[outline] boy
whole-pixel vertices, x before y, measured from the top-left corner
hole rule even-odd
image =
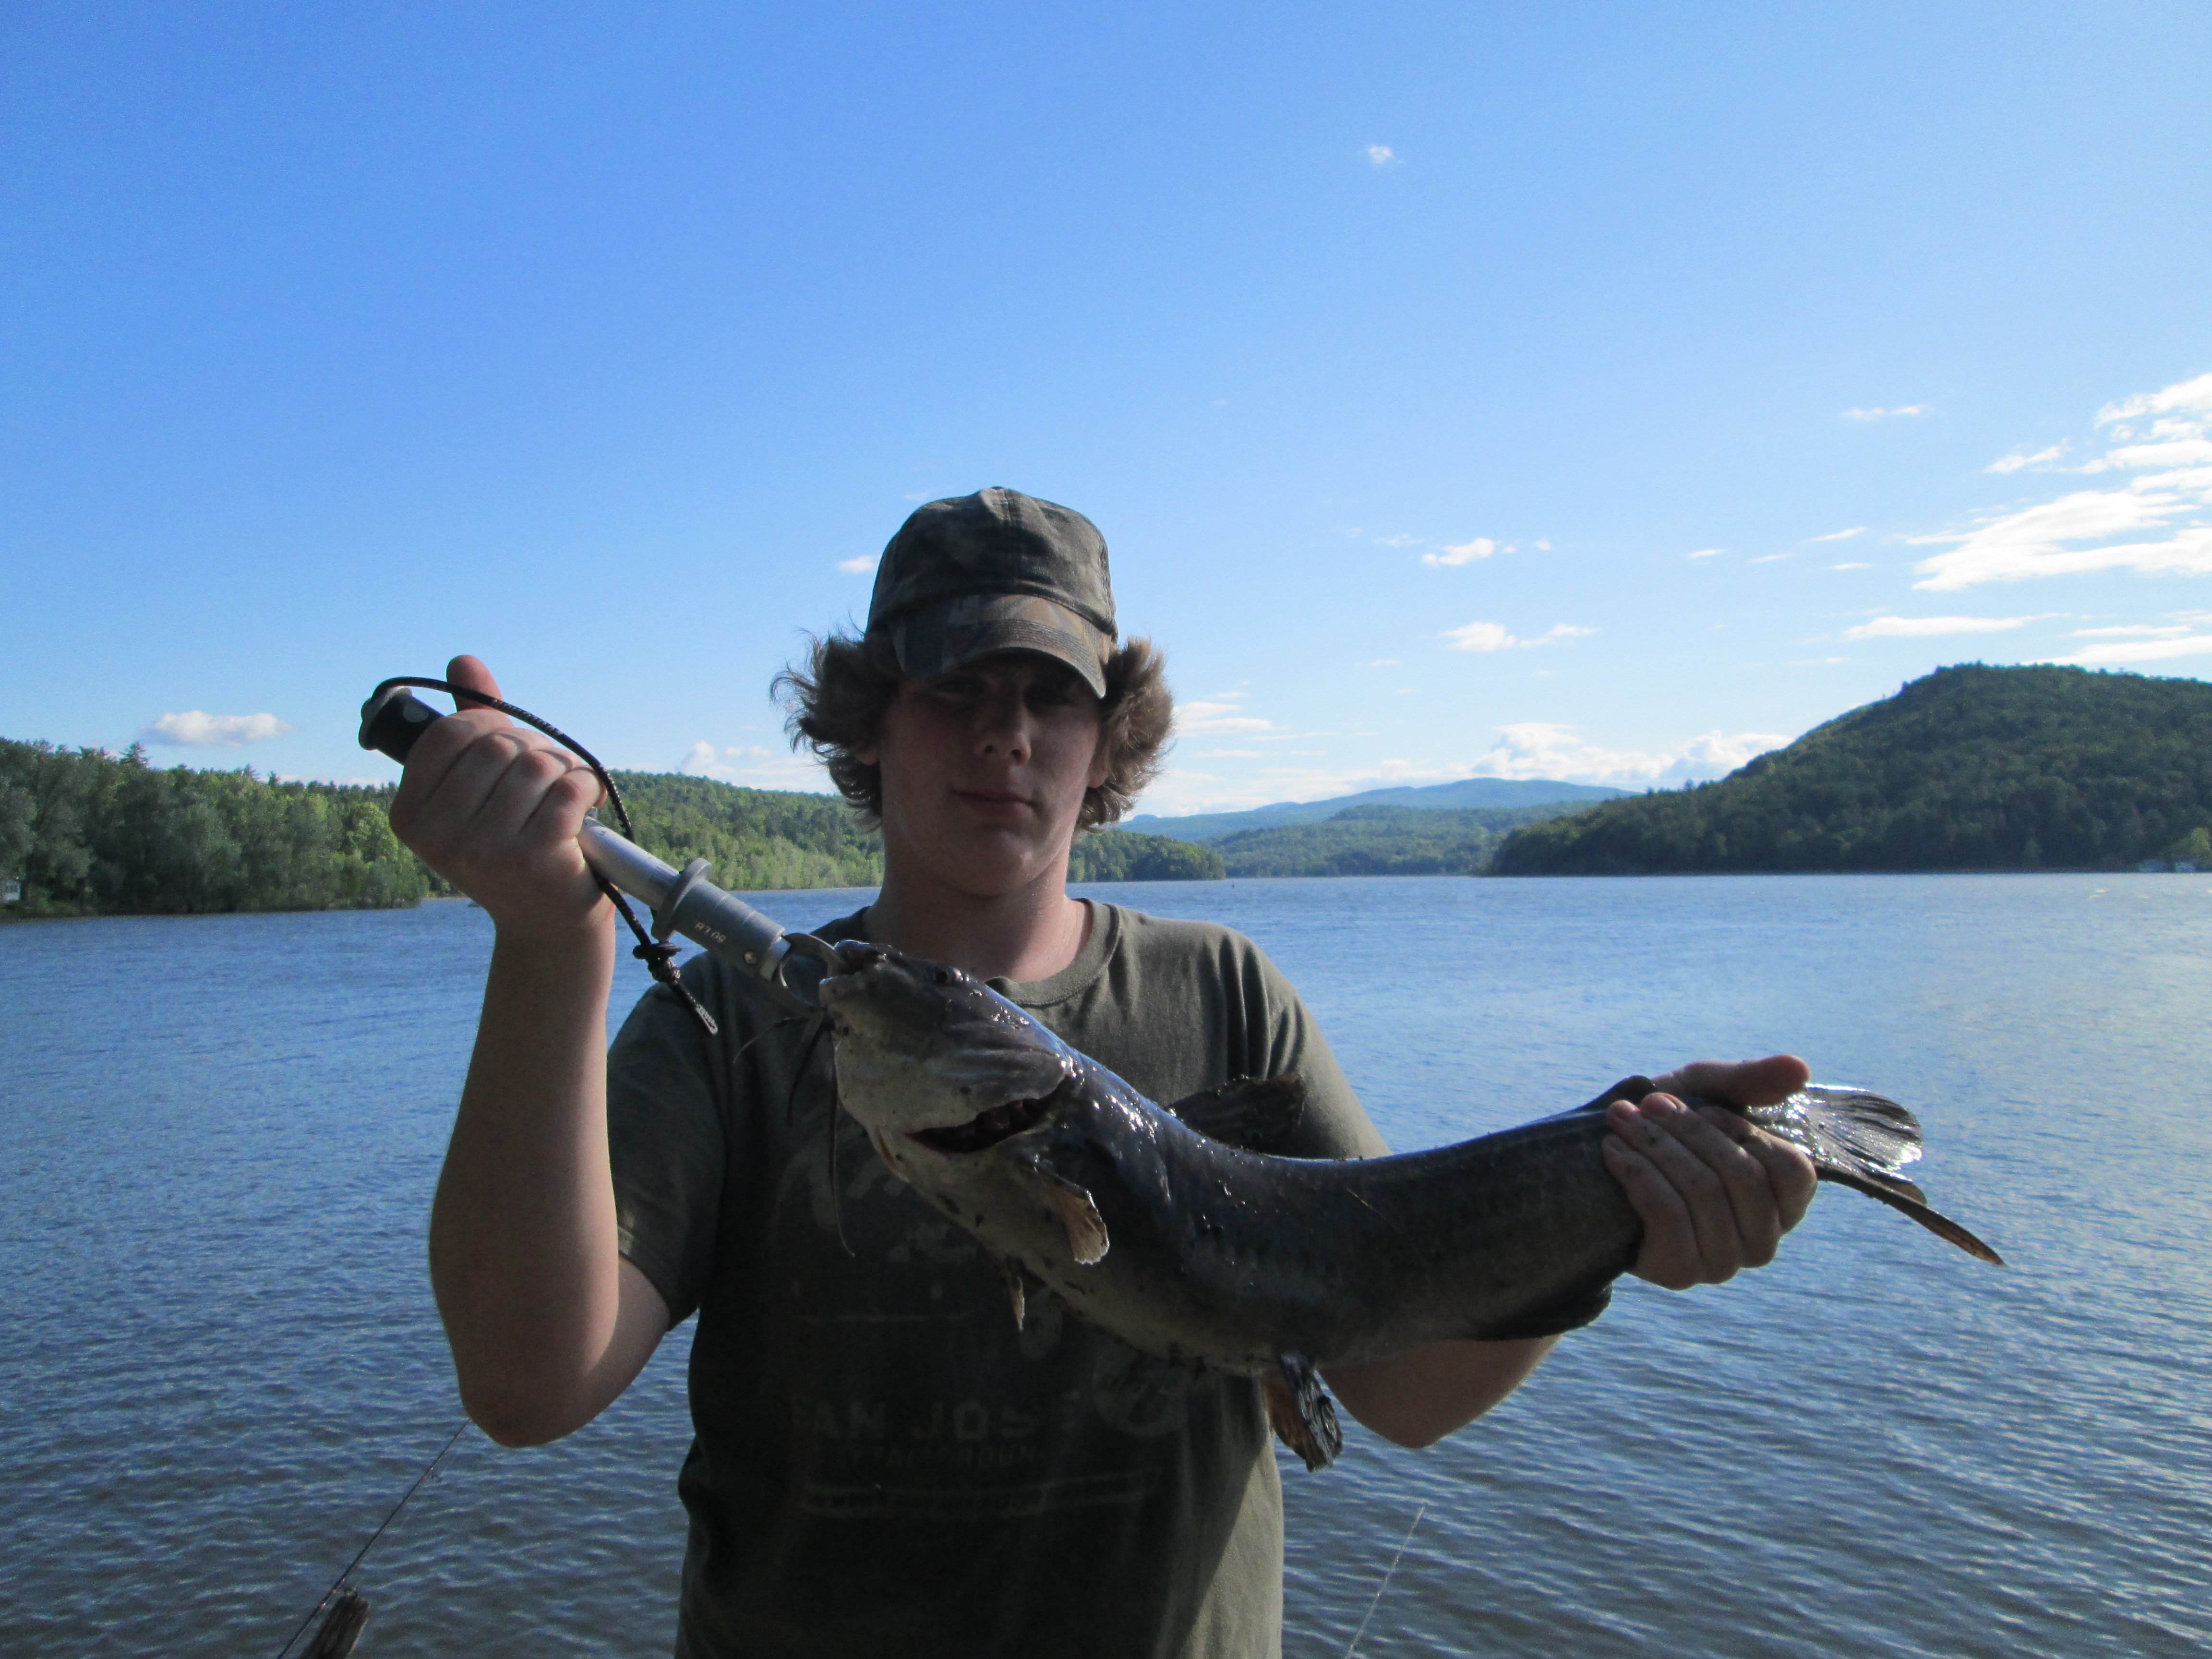
[[[538,1443],[587,1423],[639,1373],[665,1329],[696,1312],[690,1390],[697,1437],[678,1484],[690,1516],[678,1654],[1269,1656],[1280,1649],[1281,1496],[1256,1385],[1153,1361],[1079,1323],[1045,1297],[1021,1329],[975,1247],[891,1179],[834,1101],[821,1045],[711,957],[687,965],[686,981],[721,1024],[709,1039],[672,994],[656,987],[601,1054],[614,928],[573,840],[597,783],[563,752],[484,710],[434,725],[416,745],[392,812],[401,837],[490,915],[497,928],[481,1029],[431,1219],[431,1275],[471,1416],[505,1444]],[[1302,1075],[1308,1103],[1289,1155],[1358,1158],[1385,1150],[1295,993],[1249,940],[1210,925],[1163,921],[1065,892],[1071,838],[1125,811],[1156,768],[1172,712],[1156,652],[1117,638],[1103,539],[1079,514],[999,489],[919,508],[885,549],[863,636],[825,639],[786,680],[795,728],[884,836],[885,880],[869,907],[818,932],[872,939],[974,972],[1157,1100],[1172,1101],[1237,1076]],[[1810,1200],[1810,1164],[1727,1114],[1693,1114],[1668,1093],[1613,1109],[1606,1158],[1647,1225],[1638,1273],[1678,1289],[1765,1262]],[[1556,1340],[1443,1344],[1327,1376],[1345,1408],[1394,1441],[1423,1445],[1471,1420],[1522,1380]],[[1759,1104],[1804,1081],[1802,1063],[1781,1055],[1745,1066],[1698,1065],[1662,1080],[1667,1088]],[[496,694],[481,663],[460,658],[449,678]]]

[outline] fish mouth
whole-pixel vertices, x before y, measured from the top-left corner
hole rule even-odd
[[[910,1132],[908,1138],[934,1151],[949,1154],[969,1154],[979,1152],[1036,1126],[1043,1120],[1052,1103],[1049,1097],[1017,1100],[983,1111],[965,1123]]]

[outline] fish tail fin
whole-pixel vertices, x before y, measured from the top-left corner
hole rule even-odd
[[[1903,1171],[1923,1155],[1921,1128],[1916,1115],[1900,1103],[1870,1091],[1848,1087],[1811,1085],[1777,1104],[1745,1110],[1742,1115],[1762,1129],[1800,1148],[1810,1157],[1820,1179],[1851,1188],[1892,1206],[1934,1234],[1981,1261],[2003,1266],[2000,1254],[1966,1228],[1936,1210]]]

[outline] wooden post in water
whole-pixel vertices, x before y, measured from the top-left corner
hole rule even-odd
[[[349,1586],[341,1591],[317,1629],[307,1648],[302,1651],[301,1659],[346,1659],[353,1650],[366,1623],[370,1608],[367,1597]]]

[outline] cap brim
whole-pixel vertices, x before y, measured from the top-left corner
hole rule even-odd
[[[1104,665],[1113,648],[1114,639],[1072,609],[1034,594],[968,596],[896,618],[887,626],[902,672],[915,679],[927,679],[994,653],[1012,650],[1033,651],[1066,664],[1102,698],[1106,693]]]

